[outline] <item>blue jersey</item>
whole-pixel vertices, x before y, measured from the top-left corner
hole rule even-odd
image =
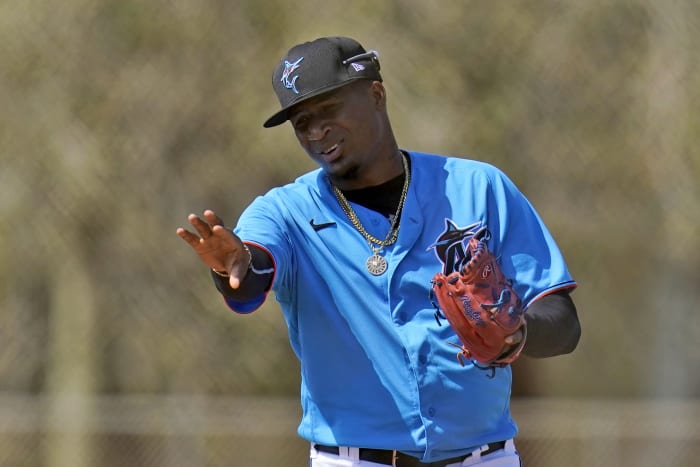
[[[374,277],[364,266],[372,252],[366,239],[357,231],[340,206],[323,171],[313,171],[256,199],[243,213],[234,232],[245,241],[259,245],[271,254],[276,270],[272,288],[284,314],[292,348],[301,361],[301,399],[303,414],[298,434],[319,444],[389,449],[397,449],[428,462],[463,454],[483,444],[513,437],[517,429],[510,415],[511,368],[485,370],[473,365],[461,366],[456,357],[458,339],[446,322],[440,326],[434,316],[435,310],[430,298],[431,279],[437,271],[452,272],[464,258],[464,247],[474,233],[486,226],[490,235],[488,244],[525,304],[556,290],[575,286],[558,247],[533,207],[500,170],[482,162],[412,152],[411,157],[411,180],[401,218],[397,242],[381,251],[389,264],[386,273]],[[364,228],[376,238],[384,238],[391,225],[385,216],[362,206],[351,203]],[[234,309],[246,310],[230,302]]]

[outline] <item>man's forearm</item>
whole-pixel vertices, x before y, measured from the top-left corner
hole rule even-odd
[[[532,304],[525,313],[528,329],[528,336],[522,352],[526,355],[539,358],[555,356],[572,352],[576,347],[580,338],[581,330],[576,308],[567,290],[561,291],[543,297]]]

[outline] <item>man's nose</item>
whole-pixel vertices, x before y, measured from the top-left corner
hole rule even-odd
[[[325,121],[315,121],[310,124],[308,128],[307,137],[308,141],[319,141],[324,138],[328,131],[328,127]]]

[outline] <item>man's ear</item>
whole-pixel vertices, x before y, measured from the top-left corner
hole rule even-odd
[[[372,81],[370,88],[371,96],[377,108],[382,110],[386,108],[386,90],[381,81]]]

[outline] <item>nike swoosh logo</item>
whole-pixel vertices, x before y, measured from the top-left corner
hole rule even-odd
[[[322,230],[322,229],[336,225],[336,223],[334,222],[330,222],[326,223],[316,224],[312,218],[310,222],[311,227],[316,231]]]

